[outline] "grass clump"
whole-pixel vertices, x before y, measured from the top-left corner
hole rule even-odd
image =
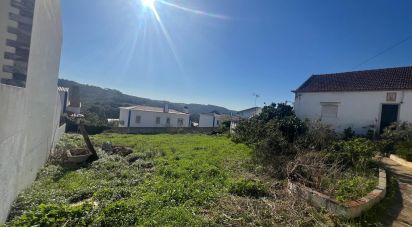
[[[232,194],[240,196],[246,196],[253,197],[257,198],[266,196],[267,194],[264,184],[257,180],[247,179],[242,179],[230,183],[229,192]]]

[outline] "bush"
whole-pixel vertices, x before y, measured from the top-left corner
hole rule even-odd
[[[303,150],[314,150],[318,151],[323,150],[327,148],[336,141],[337,137],[337,136],[334,130],[330,128],[330,126],[322,124],[320,121],[315,121],[311,122],[307,122],[306,124],[308,127],[306,133],[298,138],[297,143],[298,147],[302,149]]]
[[[411,141],[412,139],[412,124],[405,122],[402,122],[398,123],[394,123],[390,126],[384,129],[384,131],[382,135],[382,138],[393,141],[394,142],[407,141]]]
[[[331,150],[332,155],[336,155],[336,158],[341,159],[347,166],[354,167],[357,169],[363,170],[367,168],[368,165],[376,153],[376,148],[375,144],[371,141],[365,138],[357,138],[347,141],[342,141],[336,142]]]
[[[241,180],[230,183],[229,192],[232,194],[240,196],[246,196],[258,198],[261,197],[266,196],[267,194],[265,187],[260,181],[248,179],[241,179]]]
[[[395,150],[397,155],[402,158],[408,161],[412,161],[412,141],[403,141],[405,142],[401,142],[395,145]]]
[[[12,224],[14,226],[86,226],[90,225],[92,221],[90,213],[92,209],[92,205],[87,203],[79,206],[70,207],[66,206],[50,205],[41,204],[36,208],[22,215],[19,219],[15,220]]]

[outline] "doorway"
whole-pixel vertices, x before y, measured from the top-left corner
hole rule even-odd
[[[380,125],[380,133],[382,133],[384,129],[385,128],[398,120],[399,105],[397,104],[382,104],[381,118]]]

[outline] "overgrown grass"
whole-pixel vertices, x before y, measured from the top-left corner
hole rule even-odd
[[[327,214],[308,206],[305,202],[291,196],[285,191],[286,181],[278,181],[265,174],[264,168],[252,161],[252,151],[244,145],[233,143],[225,136],[189,135],[140,135],[102,134],[91,137],[96,147],[106,141],[110,141],[115,145],[121,145],[133,148],[134,152],[126,157],[99,152],[100,159],[89,165],[77,166],[68,166],[57,164],[49,164],[39,172],[37,179],[32,186],[19,195],[14,204],[7,224],[14,226],[30,225],[51,226],[86,226],[90,225],[105,226],[243,226],[247,225],[258,226],[312,226],[332,225],[341,222]],[[60,146],[63,150],[83,146],[79,136],[70,135],[65,137]]]

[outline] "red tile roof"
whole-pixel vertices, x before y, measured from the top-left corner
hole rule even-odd
[[[380,69],[339,73],[318,75],[313,75],[294,92],[326,92],[359,91],[370,91],[393,90],[405,90],[412,89],[412,66],[410,67],[404,67]]]

